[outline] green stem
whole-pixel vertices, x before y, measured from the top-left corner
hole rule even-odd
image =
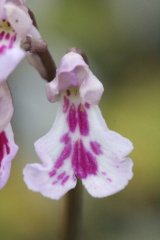
[[[66,198],[66,203],[65,208],[66,206],[65,213],[65,225],[63,235],[63,240],[79,240],[80,238],[81,229],[82,217],[82,188],[81,183],[78,183],[78,184],[75,189],[71,190],[68,194]]]

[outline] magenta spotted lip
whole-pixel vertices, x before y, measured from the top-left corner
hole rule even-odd
[[[8,22],[4,20],[3,23],[3,25],[7,25],[7,28],[2,28],[2,31],[0,28],[0,55],[6,53],[4,52],[8,49],[10,49],[14,47],[14,44],[16,40],[16,34],[12,28],[10,26]]]
[[[59,182],[63,178],[65,179],[61,182],[63,185],[68,181],[69,177],[65,176],[65,172],[64,172],[57,176],[57,170],[62,168],[65,162],[71,159],[72,165],[73,170],[76,177],[81,179],[85,178],[89,175],[96,175],[98,170],[97,160],[95,155],[99,155],[102,154],[101,148],[100,144],[95,141],[90,141],[90,149],[87,150],[83,142],[83,138],[89,136],[89,124],[87,111],[89,110],[88,104],[81,104],[75,105],[72,101],[71,103],[67,96],[64,96],[63,113],[67,114],[66,118],[66,122],[68,125],[69,132],[65,133],[60,139],[60,143],[65,144],[59,156],[54,165],[53,169],[49,173],[49,177],[53,178],[57,177],[56,182]],[[75,141],[72,141],[72,136],[76,130],[76,128],[79,128],[79,133],[81,137]],[[55,184],[55,180],[52,182]]]

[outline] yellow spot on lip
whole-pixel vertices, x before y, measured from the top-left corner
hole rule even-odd
[[[76,88],[70,88],[68,89],[71,95],[73,96],[77,96],[78,94],[78,89]]]
[[[14,32],[14,31],[11,26],[9,22],[5,20],[1,21],[0,22],[0,29],[1,29],[7,32]]]

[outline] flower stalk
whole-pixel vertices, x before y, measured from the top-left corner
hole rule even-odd
[[[65,210],[64,214],[65,214],[64,219],[65,223],[64,221],[63,238],[61,239],[66,240],[79,240],[81,236],[82,216],[82,207],[83,203],[82,194],[82,186],[80,182],[78,182],[76,189],[72,190],[67,194],[66,199],[65,206]]]
[[[23,43],[21,44],[23,45],[25,50],[30,52],[31,54],[28,58],[29,62],[36,67],[40,74],[42,78],[46,80],[48,82],[50,82],[55,78],[56,74],[56,65],[48,49],[47,44],[46,44],[43,42],[34,42],[34,39],[27,37]],[[28,8],[28,12],[32,20],[34,26],[38,29],[38,25],[37,24],[36,19],[33,12],[29,9]],[[26,50],[25,47],[25,46],[27,46]]]

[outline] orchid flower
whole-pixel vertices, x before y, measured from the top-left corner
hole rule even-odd
[[[29,56],[31,53],[27,52],[21,47],[25,41],[26,37],[30,37],[35,46],[37,44],[39,48],[45,45],[44,44],[38,31],[34,25],[30,16],[27,8],[23,0],[0,0],[0,82],[5,81],[10,74],[25,56]],[[36,61],[34,61],[33,65],[36,65]]]
[[[12,128],[10,123],[13,113],[13,108],[11,95],[8,87],[6,82],[7,78],[17,65],[25,56],[25,52],[20,46],[22,38],[26,36],[30,30],[32,24],[31,20],[27,14],[27,10],[24,5],[23,1],[19,0],[8,1],[6,0],[0,0],[0,190],[4,187],[8,179],[10,174],[11,164],[12,159],[14,158],[18,150],[18,146],[15,144],[14,139]]]
[[[25,56],[30,57],[35,54],[26,50],[24,45],[27,43],[26,39],[29,38],[32,45],[32,50],[36,52],[36,48],[41,49],[46,46],[41,37],[38,31],[34,25],[29,13],[29,11],[24,2],[24,0],[0,0],[0,189],[5,185],[9,177],[11,164],[11,161],[14,157],[18,149],[17,145],[14,142],[14,138],[10,122],[13,112],[13,107],[10,92],[6,83],[5,82],[11,73]],[[39,71],[44,77],[45,75],[43,67],[39,64],[40,60],[35,57],[34,55],[34,59],[30,59],[30,63],[36,67],[40,65]]]
[[[11,162],[12,160],[15,156],[18,150],[18,146],[14,143],[14,138],[10,122],[13,112],[12,98],[11,97],[10,92],[6,83],[4,82],[0,84],[0,189],[2,189],[6,183],[8,179],[10,174]]]
[[[127,155],[132,151],[133,147],[130,141],[114,131],[109,130],[101,114],[98,104],[101,98],[104,89],[102,84],[93,74],[84,60],[81,55],[75,52],[71,51],[64,56],[57,71],[56,78],[47,85],[47,93],[48,99],[52,102],[59,101],[59,110],[55,121],[50,131],[35,143],[35,149],[42,163],[28,164],[24,169],[24,180],[30,190],[39,192],[43,195],[52,199],[58,199],[64,195],[67,191],[75,187],[78,179],[80,179],[87,190],[93,197],[103,197],[111,195],[123,189],[132,177],[132,161]]]

